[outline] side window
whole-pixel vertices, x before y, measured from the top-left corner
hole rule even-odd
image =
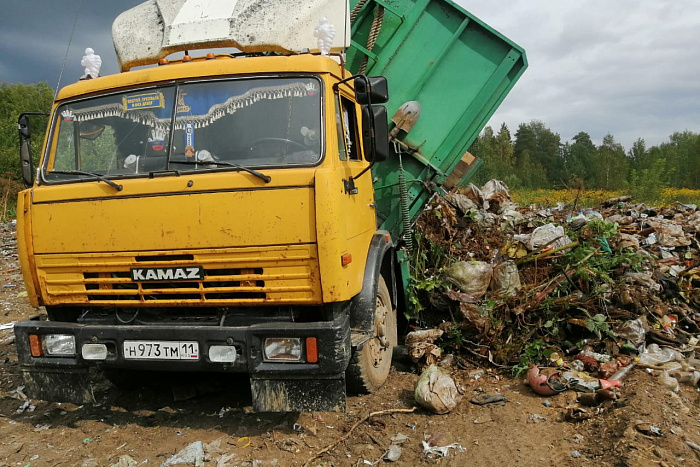
[[[343,121],[344,121],[343,114],[341,111],[340,96],[336,95],[335,107],[336,113],[336,125],[337,133],[338,149],[339,159],[343,161],[347,160],[347,153],[346,146],[345,142],[346,138]]]
[[[359,148],[359,142],[357,120],[355,109],[355,104],[350,100],[342,96],[339,97],[340,114],[336,116],[338,127],[339,152],[341,160],[361,160],[361,156]]]

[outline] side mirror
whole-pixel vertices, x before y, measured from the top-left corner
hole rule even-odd
[[[20,140],[20,156],[22,176],[25,187],[31,186],[33,182],[33,165],[30,147],[30,137],[31,133],[28,116],[25,114],[21,114],[18,120],[18,129]]]
[[[33,182],[33,166],[30,148],[29,146],[31,140],[27,139],[22,139],[20,143],[20,155],[22,172],[22,176],[25,187],[30,187]]]
[[[363,146],[365,157],[371,163],[383,162],[388,158],[390,153],[387,114],[386,108],[380,105],[372,106],[362,106],[362,122]]]
[[[30,138],[31,134],[28,116],[25,114],[21,114],[18,120],[18,130],[21,138]]]
[[[354,81],[355,95],[357,102],[362,105],[381,104],[388,102],[389,98],[387,79],[382,76],[369,77],[362,75],[356,77]]]

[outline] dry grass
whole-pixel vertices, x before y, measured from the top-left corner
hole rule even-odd
[[[563,203],[569,207],[586,208],[598,208],[603,201],[629,194],[628,192],[599,190],[577,190],[573,189],[561,190],[552,190],[538,189],[536,190],[520,190],[512,192],[513,201],[522,206],[534,204],[540,206],[554,206],[558,203]],[[669,188],[665,188],[660,191],[660,198],[653,200],[644,200],[647,204],[657,206],[670,206],[677,202],[688,204],[695,204],[700,205],[700,190]]]
[[[16,209],[17,193],[24,188],[22,184],[6,174],[0,177],[0,221],[5,221],[16,217]]]
[[[534,204],[540,206],[554,206],[558,203],[564,203],[565,205],[573,207],[575,205],[580,208],[587,207],[593,208],[598,206],[605,200],[625,195],[627,193],[614,191],[596,190],[579,190],[575,189],[557,190],[552,190],[539,189],[535,190],[521,190],[511,193],[514,202],[522,206]]]

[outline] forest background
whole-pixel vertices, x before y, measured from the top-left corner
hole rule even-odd
[[[669,204],[675,201],[700,204],[700,134],[688,130],[678,131],[670,135],[667,142],[648,148],[642,135],[627,149],[617,142],[612,134],[606,135],[599,146],[595,144],[588,133],[582,131],[563,142],[561,135],[551,131],[544,122],[535,120],[519,125],[514,135],[504,123],[497,131],[488,125],[468,150],[484,162],[471,181],[479,186],[492,178],[502,180],[509,186],[516,202],[523,203],[552,204],[558,202],[592,207],[605,199],[626,194],[632,195],[636,201],[660,205]],[[0,219],[14,218],[16,193],[22,188],[17,123],[18,114],[26,111],[49,112],[55,92],[45,82],[31,85],[0,83]],[[46,125],[46,118],[32,118],[32,154],[38,159]]]

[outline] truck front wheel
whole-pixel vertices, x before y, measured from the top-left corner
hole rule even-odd
[[[397,340],[397,325],[396,312],[393,308],[389,291],[383,277],[379,276],[373,320],[373,335],[361,348],[353,352],[349,365],[346,371],[346,380],[348,389],[352,392],[366,394],[374,392],[380,388],[387,379],[391,366],[392,352]]]

